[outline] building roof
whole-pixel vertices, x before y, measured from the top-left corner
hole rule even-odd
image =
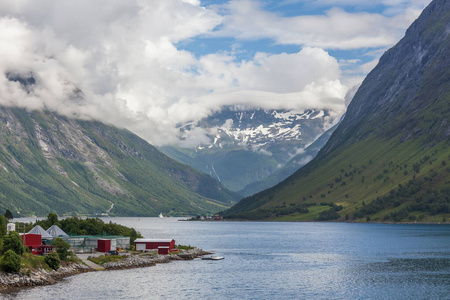
[[[134,242],[142,242],[140,243],[145,242],[171,242],[174,240],[172,239],[153,239],[143,238],[139,238],[134,240],[136,241]]]
[[[41,238],[53,238],[48,232],[44,230],[41,226],[37,225],[35,227],[28,232],[29,233],[37,234],[41,235]]]
[[[53,238],[62,237],[68,237],[68,233],[67,235],[60,227],[56,225],[52,225],[48,230],[47,228],[47,233],[51,235]]]

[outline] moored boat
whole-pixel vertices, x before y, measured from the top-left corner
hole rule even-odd
[[[202,260],[220,260],[224,259],[224,257],[218,256],[208,256],[206,257],[202,257]]]

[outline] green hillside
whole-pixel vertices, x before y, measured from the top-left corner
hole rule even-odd
[[[102,214],[121,216],[156,216],[161,212],[165,215],[191,215],[201,213],[209,213],[229,207],[238,200],[238,196],[225,188],[210,177],[167,157],[145,141],[128,131],[96,122],[69,119],[49,112],[28,112],[22,109],[2,107],[0,113],[0,210],[10,209],[15,216],[45,215],[49,212],[55,212],[61,215],[72,215],[83,214],[87,215]]]
[[[283,220],[395,221],[410,222],[416,221],[431,222],[441,222],[450,218],[450,59],[450,35],[446,25],[450,23],[450,2],[439,0],[431,3],[411,26],[402,40],[382,56],[378,65],[366,78],[350,104],[344,119],[314,160],[277,186],[242,200],[224,213],[229,218]]]
[[[246,198],[227,212],[228,218],[263,219],[298,221],[328,219],[324,217],[320,218],[319,213],[333,209],[329,203],[339,206],[338,217],[331,219],[366,221],[414,221],[418,220],[441,222],[443,217],[450,217],[450,203],[448,198],[450,194],[450,143],[443,142],[433,147],[424,147],[413,142],[395,143],[375,138],[372,138],[343,149],[338,149],[339,154],[320,161],[309,170],[304,169],[274,188],[256,195],[258,201],[251,201],[254,197]],[[444,196],[443,204],[434,200],[422,209],[413,205],[431,200],[435,196]],[[383,205],[376,205],[386,197]],[[398,214],[403,217],[399,219]],[[303,211],[307,208],[308,212]]]

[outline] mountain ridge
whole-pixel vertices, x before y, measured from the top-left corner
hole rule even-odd
[[[0,107],[0,209],[9,209],[17,215],[44,215],[49,212],[56,212],[61,215],[82,214],[94,214],[156,216],[161,212],[167,215],[188,215],[213,212],[219,208],[228,207],[239,199],[238,195],[229,191],[210,177],[182,164],[172,160],[142,139],[126,130],[106,125],[97,121],[78,120],[69,118],[47,111],[40,112],[11,107]]]
[[[343,119],[326,144],[312,161],[275,187],[246,198],[225,212],[225,216],[232,218],[287,220],[395,221],[442,221],[450,216],[450,203],[448,190],[450,186],[450,170],[447,166],[450,162],[449,138],[450,90],[450,2],[441,0],[434,0],[407,31],[404,38],[382,56],[379,63],[367,76],[353,98]]]

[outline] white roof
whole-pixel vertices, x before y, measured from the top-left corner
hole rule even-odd
[[[51,236],[55,238],[65,236],[63,237],[68,237],[68,233],[67,235],[60,227],[56,225],[52,225],[48,230],[47,228],[47,233],[51,235]]]
[[[134,241],[136,242],[142,242],[140,243],[149,242],[171,242],[174,240],[172,239],[151,239],[143,238],[139,238]]]
[[[44,230],[41,226],[37,225],[27,233],[37,234],[41,235],[41,238],[53,238],[48,232]]]

